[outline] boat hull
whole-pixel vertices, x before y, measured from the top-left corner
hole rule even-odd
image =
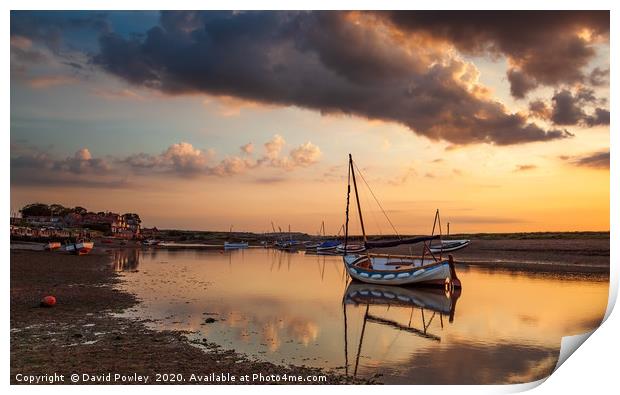
[[[460,291],[449,293],[433,288],[408,287],[390,286],[351,282],[346,290],[344,299],[345,303],[357,305],[380,305],[410,307],[418,307],[445,314],[453,314],[456,302],[460,295]]]
[[[443,240],[441,246],[431,246],[429,250],[433,253],[448,252],[459,250],[466,247],[470,244],[470,240]]]
[[[346,246],[346,253],[351,254],[362,252],[366,250],[365,246],[356,244],[350,244]],[[336,248],[336,252],[343,253],[345,253],[345,245],[343,244],[339,244]]]
[[[78,255],[85,255],[89,253],[94,247],[94,242],[78,242],[80,243],[69,244],[65,246],[65,250],[70,253]]]
[[[53,251],[57,250],[61,248],[61,243],[59,242],[50,242],[46,244],[44,248],[47,251]]]
[[[226,249],[243,249],[248,248],[249,244],[247,242],[237,243],[233,243],[225,242],[224,247]]]
[[[355,280],[370,284],[385,285],[412,285],[416,284],[449,287],[460,287],[460,281],[457,276],[454,267],[454,263],[450,260],[446,260],[429,263],[420,259],[401,257],[373,256],[371,255],[344,255],[343,260],[348,274]],[[368,263],[372,264],[372,268],[366,268],[359,265],[364,263]],[[381,267],[381,269],[376,269],[376,267]]]

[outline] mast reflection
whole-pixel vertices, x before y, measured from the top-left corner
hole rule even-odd
[[[356,307],[365,307],[360,338],[357,346],[355,360],[353,368],[353,376],[357,375],[359,364],[367,323],[381,325],[435,342],[441,342],[441,337],[428,331],[433,320],[438,317],[442,330],[444,326],[444,316],[448,316],[448,322],[453,323],[455,314],[456,303],[462,291],[458,289],[451,292],[432,288],[419,288],[378,285],[368,284],[351,281],[345,290],[342,303],[344,320],[345,373],[349,375],[348,334],[348,328],[347,305],[352,305]],[[403,309],[411,309],[408,323],[403,323],[380,316],[377,312],[370,311],[372,306],[375,310],[380,307]],[[421,326],[417,327],[412,323],[416,309],[421,312]]]

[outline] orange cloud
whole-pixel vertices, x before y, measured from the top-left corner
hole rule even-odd
[[[68,76],[56,75],[58,76],[48,76],[36,77],[30,80],[29,84],[32,88],[39,89],[44,89],[56,86],[67,85],[78,83],[78,79]]]

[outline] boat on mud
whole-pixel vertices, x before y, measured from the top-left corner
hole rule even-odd
[[[94,247],[94,242],[90,241],[79,241],[79,240],[74,243],[69,243],[65,245],[65,251],[73,254],[80,255],[85,255],[91,252]]]
[[[48,251],[55,251],[60,249],[62,245],[61,244],[60,242],[48,242],[44,247],[45,250]]]

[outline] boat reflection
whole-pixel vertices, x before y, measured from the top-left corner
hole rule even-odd
[[[361,352],[367,323],[379,325],[426,339],[430,341],[441,342],[441,336],[429,332],[430,325],[437,316],[440,323],[440,329],[444,329],[444,315],[448,317],[448,322],[453,323],[455,314],[456,303],[461,293],[460,288],[450,292],[433,288],[419,288],[390,286],[369,284],[352,281],[348,285],[344,292],[342,304],[343,308],[345,337],[344,341],[345,355],[345,373],[349,376],[349,371],[347,305],[365,308],[359,341],[357,346],[353,371],[353,377],[357,376]],[[371,312],[371,306],[375,310],[379,307],[401,309],[410,309],[409,320],[406,324],[382,317],[377,310]],[[416,327],[414,322],[414,313],[416,309],[420,311],[421,326]]]

